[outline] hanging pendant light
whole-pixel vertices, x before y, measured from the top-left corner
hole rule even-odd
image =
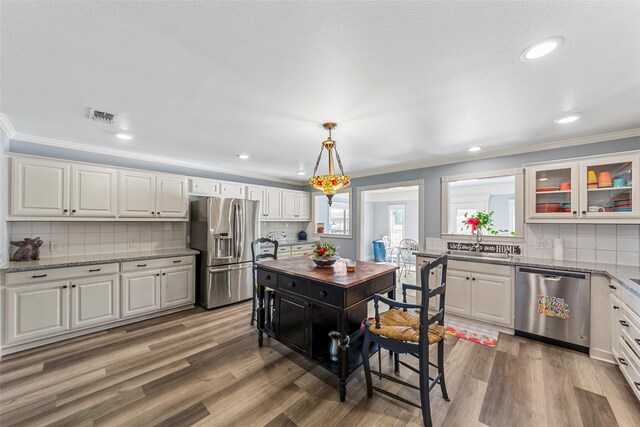
[[[329,131],[329,138],[323,142],[312,176],[309,181],[310,186],[322,192],[327,196],[329,205],[331,207],[333,195],[350,184],[350,177],[345,175],[339,154],[338,154],[335,142],[331,137],[331,132],[337,125],[334,123],[324,123],[323,127]],[[328,160],[328,175],[316,175],[321,158],[323,150],[327,150]],[[336,160],[340,169],[341,175],[336,175],[334,169],[333,151],[335,151]]]

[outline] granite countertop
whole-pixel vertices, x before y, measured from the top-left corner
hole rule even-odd
[[[43,259],[36,261],[28,261],[24,262],[10,261],[0,264],[0,272],[8,273],[13,272],[37,270],[52,268],[58,268],[117,262],[123,262],[148,259],[179,256],[197,255],[199,251],[188,248],[178,248],[174,249],[163,249],[147,251],[117,253],[109,254],[82,255],[76,256],[58,257],[54,257]]]
[[[451,253],[447,254],[451,260],[486,263],[502,265],[521,266],[573,271],[603,274],[617,281],[635,294],[640,297],[640,284],[635,283],[631,279],[640,279],[640,266],[610,264],[590,262],[564,260],[560,261],[522,256],[510,256],[506,258],[479,257],[462,253]],[[433,257],[443,256],[446,252],[432,251],[418,251],[413,253],[418,256]]]

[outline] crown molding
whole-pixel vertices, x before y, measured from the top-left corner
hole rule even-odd
[[[246,172],[211,166],[200,163],[164,157],[102,147],[94,146],[51,138],[16,133],[10,139],[18,141],[60,148],[99,154],[142,161],[165,164],[199,170],[228,174],[234,176],[238,176],[296,185],[304,185],[299,181]]]
[[[13,139],[17,133],[15,129],[6,115],[2,113],[0,113],[0,129],[2,129],[9,139]]]
[[[516,147],[505,148],[488,151],[481,154],[476,153],[468,154],[468,153],[442,157],[434,160],[411,162],[369,169],[359,172],[350,174],[352,178],[359,178],[371,176],[445,165],[450,164],[467,162],[532,152],[576,146],[640,136],[640,127],[626,130],[582,137],[559,140],[523,145]]]

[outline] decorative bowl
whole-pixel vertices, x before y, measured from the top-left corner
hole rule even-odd
[[[340,257],[336,255],[329,257],[322,257],[310,256],[309,258],[315,263],[317,267],[322,268],[330,267],[333,266]]]

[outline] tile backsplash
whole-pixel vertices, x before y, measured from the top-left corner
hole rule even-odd
[[[40,237],[44,242],[40,250],[40,257],[45,258],[63,256],[102,254],[140,251],[173,248],[181,248],[187,246],[186,240],[188,223],[181,222],[43,222],[7,222],[10,240],[21,240],[26,237]],[[9,244],[9,252],[12,256],[18,248]]]
[[[553,241],[556,237],[562,239],[564,256],[564,260],[631,265],[640,265],[640,225],[592,224],[525,224],[525,242],[513,242],[522,246],[523,256],[546,259],[553,259]],[[445,240],[436,238],[426,238],[426,246],[428,250],[445,250]],[[491,238],[484,238],[488,243]],[[549,243],[550,247],[544,247]]]

